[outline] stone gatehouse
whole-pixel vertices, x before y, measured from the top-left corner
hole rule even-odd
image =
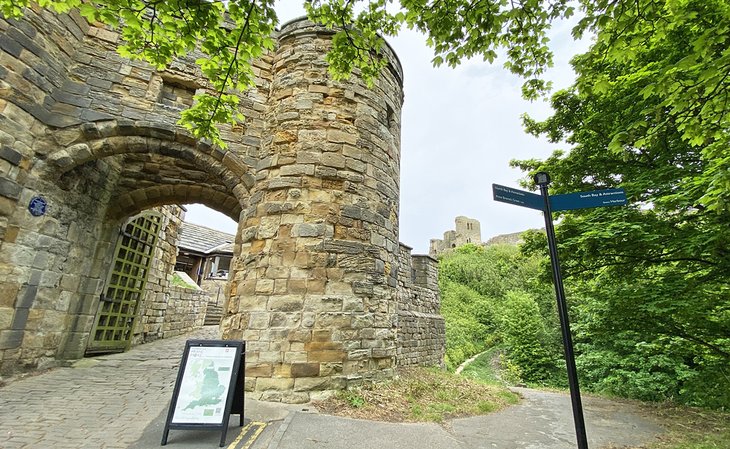
[[[129,343],[142,312],[136,310],[155,239],[164,227],[165,216],[150,210],[161,205],[203,203],[239,222],[222,327],[223,338],[247,340],[247,387],[267,399],[306,400],[310,391],[341,388],[368,379],[391,376],[397,364],[440,363],[445,335],[435,279],[436,263],[427,256],[411,257],[409,249],[398,244],[398,228],[402,71],[396,56],[386,48],[389,64],[373,88],[368,89],[358,77],[339,83],[329,79],[324,58],[332,34],[304,20],[289,22],[276,34],[277,49],[254,63],[256,86],[241,96],[240,107],[247,121],[221,132],[229,148],[225,150],[195,139],[176,124],[180,112],[205,85],[192,63],[197,55],[175,61],[170,69],[160,72],[146,64],[122,59],[115,51],[120,36],[83,20],[76,12],[61,16],[35,7],[20,21],[0,19],[0,356],[0,373],[78,358],[93,350],[118,350]]]

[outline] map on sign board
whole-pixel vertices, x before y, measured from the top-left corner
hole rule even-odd
[[[226,402],[232,374],[237,352],[236,347],[210,346],[199,346],[190,348],[181,383],[173,416],[172,423],[192,423],[221,424],[224,418]]]

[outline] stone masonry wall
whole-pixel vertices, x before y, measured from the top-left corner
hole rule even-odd
[[[257,391],[263,400],[308,401],[311,391],[338,390],[365,380],[392,377],[395,366],[396,340],[395,292],[397,285],[400,109],[402,104],[401,69],[394,55],[386,48],[390,64],[372,90],[356,77],[342,83],[330,80],[324,56],[331,43],[331,34],[302,20],[283,25],[272,66],[272,107],[265,116],[270,137],[262,155],[250,207],[242,224],[239,259],[234,257],[230,297],[223,321],[224,337],[247,340],[247,388]]]
[[[397,364],[402,367],[413,366],[443,366],[443,359],[445,351],[445,324],[444,319],[440,314],[440,299],[438,287],[438,262],[429,256],[411,255],[411,248],[400,244],[400,257],[398,303]]]
[[[110,250],[110,229],[101,225],[100,221],[118,175],[112,162],[102,160],[79,165],[57,179],[53,191],[48,191],[48,178],[31,176],[30,172],[39,160],[44,159],[53,148],[36,139],[45,132],[33,113],[52,121],[62,112],[51,94],[64,86],[69,66],[73,65],[72,57],[84,35],[85,21],[76,22],[70,15],[56,20],[51,13],[32,14],[28,21],[10,22],[0,19],[0,162],[0,374],[9,372],[53,365],[57,357],[63,356],[65,349],[79,346],[82,335],[75,331],[90,324],[95,308],[91,302],[100,284],[101,262]],[[45,216],[33,217],[26,208],[31,198],[40,194],[48,201],[48,210]],[[75,204],[73,208],[63,207],[65,203]]]
[[[167,338],[175,336],[201,328],[204,324],[209,296],[203,291],[184,288],[175,286],[167,289],[164,293],[165,296],[164,301],[167,307],[165,312],[161,338]]]
[[[225,154],[194,140],[175,125],[184,102],[176,101],[176,87],[184,85],[186,93],[204,87],[194,81],[199,76],[186,60],[177,61],[172,69],[161,74],[147,64],[122,59],[115,51],[119,36],[89,24],[75,12],[59,15],[34,7],[20,21],[0,19],[0,375],[55,365],[59,360],[80,358],[85,351],[121,222],[140,211],[163,204],[201,202],[236,219],[245,203],[246,188],[254,182],[246,163],[255,164],[261,128],[255,126],[263,109],[255,104],[260,90],[254,89],[240,102],[249,124],[247,130],[224,128],[224,137],[232,144]],[[32,217],[27,207],[32,197],[43,196],[49,205],[45,216]],[[165,330],[148,322],[148,335],[161,335]],[[265,79],[258,80],[266,93]]]
[[[240,107],[247,120],[242,125],[222,127],[227,150],[196,140],[176,124],[181,110],[205,84],[193,63],[197,54],[178,60],[164,73],[142,62],[124,60],[115,51],[120,35],[87,22],[76,13],[57,15],[33,6],[22,21],[0,20],[0,293],[0,372],[31,369],[84,355],[119,228],[126,218],[155,206],[200,202],[239,221],[223,328],[225,338],[247,340],[247,386],[263,399],[305,401],[313,391],[330,390],[393,375],[400,347],[414,348],[415,339],[438,338],[438,319],[417,316],[430,313],[425,288],[403,278],[404,262],[398,242],[398,223],[402,73],[396,55],[384,48],[389,64],[372,89],[356,76],[338,83],[329,78],[324,57],[333,33],[303,20],[289,22],[275,37],[278,48],[253,63],[256,87],[241,95]],[[165,287],[166,275],[158,274],[149,285],[152,292],[139,324],[137,342],[171,335],[198,321],[200,300]],[[27,209],[31,197],[42,195],[50,204],[46,215],[32,218]],[[178,300],[182,316],[171,312],[161,325],[155,314],[163,302],[173,308]],[[399,359],[414,361],[415,349],[407,349]],[[400,335],[398,325],[417,317]]]
[[[226,287],[227,289],[228,280],[224,279],[212,279],[208,278],[201,281],[201,288],[206,291],[209,297],[212,304],[223,305],[227,296]]]

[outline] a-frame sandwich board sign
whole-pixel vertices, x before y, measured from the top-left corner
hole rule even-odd
[[[241,341],[223,340],[187,340],[178,373],[163,433],[161,445],[166,445],[170,429],[203,430],[221,430],[220,448],[224,446],[231,412],[240,415],[240,426],[244,421],[245,344]]]

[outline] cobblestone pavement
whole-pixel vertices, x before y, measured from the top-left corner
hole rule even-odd
[[[0,449],[26,448],[126,448],[140,438],[146,426],[168,406],[186,339],[217,339],[219,333],[218,326],[209,326],[199,331],[134,347],[128,352],[83,359],[70,368],[58,368],[42,374],[14,381],[0,389]]]

